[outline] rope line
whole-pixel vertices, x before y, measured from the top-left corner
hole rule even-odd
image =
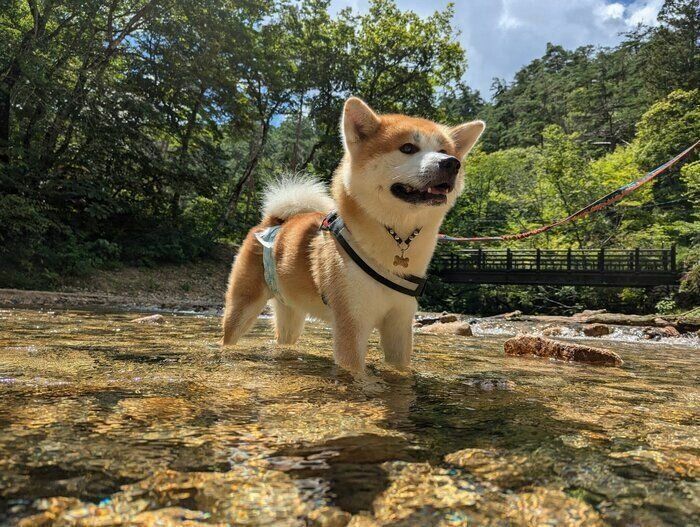
[[[627,184],[609,193],[570,215],[554,222],[525,232],[495,236],[471,237],[455,237],[443,234],[438,234],[438,242],[463,243],[520,240],[543,233],[552,229],[584,217],[601,210],[619,201],[643,185],[655,179],[667,171],[673,166],[688,156],[700,146],[699,140],[682,152],[638,179]]]

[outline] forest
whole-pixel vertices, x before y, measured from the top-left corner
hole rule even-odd
[[[344,99],[355,94],[380,111],[409,113],[452,124],[479,117],[487,122],[486,134],[465,165],[466,189],[442,230],[451,235],[493,235],[519,232],[556,220],[645,173],[700,139],[700,8],[698,0],[665,0],[656,25],[635,27],[616,47],[566,49],[554,43],[510,79],[494,79],[491,94],[480,94],[463,82],[469,58],[457,39],[453,5],[426,18],[399,8],[393,0],[373,0],[367,11],[330,11],[330,0],[7,0],[0,11],[0,287],[51,288],[61,276],[88,274],[94,270],[124,265],[148,266],[207,258],[218,244],[235,245],[258,220],[264,186],[285,172],[306,172],[328,182],[342,154],[337,123]],[[513,308],[550,313],[595,306],[626,311],[678,312],[700,304],[700,166],[696,157],[609,209],[589,218],[508,246],[532,248],[657,247],[675,245],[688,271],[679,290],[552,287],[450,287],[433,278],[422,308],[487,314]]]

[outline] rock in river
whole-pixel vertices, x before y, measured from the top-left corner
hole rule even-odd
[[[591,337],[599,337],[611,334],[613,329],[604,324],[588,324],[583,327],[583,335]]]
[[[454,321],[456,322],[442,323],[438,323],[430,325],[421,329],[422,333],[441,334],[449,334],[463,336],[473,336],[471,326],[466,322]]]
[[[674,327],[670,325],[663,327],[648,327],[643,329],[643,335],[645,339],[650,339],[671,338],[680,337],[680,332]]]
[[[542,357],[547,357],[565,361],[578,362],[607,366],[620,366],[624,363],[617,354],[608,350],[571,343],[565,343],[545,338],[528,335],[522,335],[507,340],[504,345],[505,354],[518,356],[531,355]]]

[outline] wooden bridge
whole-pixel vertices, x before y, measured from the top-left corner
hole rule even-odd
[[[463,249],[435,254],[434,267],[436,274],[448,283],[483,284],[559,285],[615,286],[622,287],[641,287],[679,284],[681,273],[676,264],[676,250],[674,246],[669,249],[633,249],[565,250],[517,250]]]

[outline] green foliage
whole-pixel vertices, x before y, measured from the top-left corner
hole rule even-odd
[[[250,225],[257,222],[261,190],[266,182],[286,170],[307,170],[328,178],[339,157],[338,117],[342,102],[350,94],[362,95],[379,108],[432,115],[440,105],[440,90],[456,85],[465,70],[464,52],[453,36],[451,7],[427,17],[400,10],[392,0],[374,0],[364,15],[345,10],[332,17],[329,0],[307,0],[299,3],[219,0],[164,2],[160,0],[116,0],[111,3],[69,0],[56,2],[11,2],[0,14],[0,237],[3,260],[2,284],[46,285],[59,273],[81,273],[116,260],[149,265],[162,261],[182,261],[207,253],[216,239],[239,240]]]
[[[640,165],[649,170],[671,158],[681,150],[697,141],[700,136],[700,88],[690,91],[676,90],[649,108],[642,117],[638,125],[638,131],[635,142],[637,160]]]

